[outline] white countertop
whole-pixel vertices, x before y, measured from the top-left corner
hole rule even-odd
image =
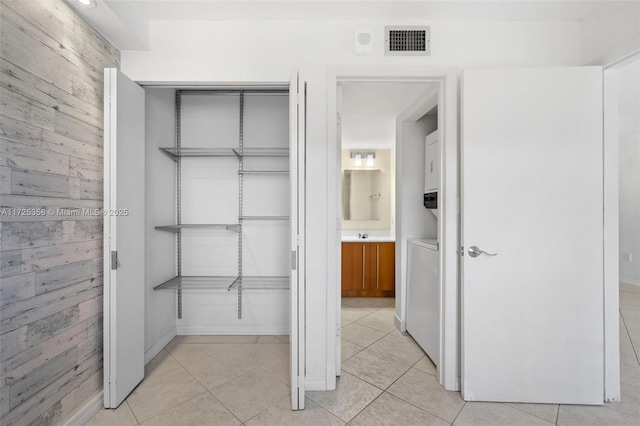
[[[390,236],[372,236],[365,238],[360,238],[356,236],[342,236],[341,241],[344,242],[395,242],[395,238]]]

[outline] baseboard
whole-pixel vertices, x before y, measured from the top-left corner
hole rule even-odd
[[[305,391],[327,391],[326,377],[322,376],[312,377],[307,376],[305,379]]]
[[[104,406],[104,398],[103,391],[100,391],[93,397],[81,408],[65,423],[65,426],[83,426],[101,410]]]
[[[619,277],[619,282],[625,284],[636,286],[640,286],[640,280],[635,280],[630,278],[624,277],[620,276],[622,277]]]
[[[405,322],[400,320],[400,319],[397,315],[394,315],[394,323],[397,329],[401,332],[406,332],[406,324]]]
[[[249,327],[242,326],[238,327],[228,326],[177,326],[177,335],[289,335],[290,333],[289,328],[275,327],[271,326],[263,327],[253,325]]]
[[[157,342],[148,350],[145,353],[145,365],[149,363],[177,334],[177,330],[174,326],[170,331]]]

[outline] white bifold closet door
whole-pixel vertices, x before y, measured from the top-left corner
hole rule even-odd
[[[291,319],[290,346],[291,356],[291,401],[293,410],[304,409],[305,395],[305,382],[304,378],[305,368],[305,289],[306,283],[305,276],[306,264],[305,253],[305,181],[306,159],[306,83],[297,72],[291,80],[289,93],[290,111],[290,166],[291,204],[290,218],[291,224]]]
[[[462,81],[462,273],[462,395],[465,400],[537,403],[603,404],[604,335],[603,304],[603,127],[602,70],[598,67],[570,68],[503,69],[465,70]]]
[[[104,245],[104,405],[108,408],[117,408],[144,377],[145,269],[145,91],[115,68],[105,69],[104,112],[105,116],[104,143]]]
[[[144,377],[144,331],[145,233],[145,90],[116,69],[105,69],[105,174],[104,195],[105,210],[115,213],[104,218],[104,406],[110,408],[116,408]],[[292,410],[304,409],[305,333],[305,208],[305,159],[306,83],[296,74],[290,84],[290,131],[291,245],[291,326],[290,341]]]

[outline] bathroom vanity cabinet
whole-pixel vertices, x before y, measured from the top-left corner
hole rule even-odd
[[[342,297],[393,297],[395,293],[395,242],[390,242],[342,242]]]

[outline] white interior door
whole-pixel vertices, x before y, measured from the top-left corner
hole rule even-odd
[[[116,408],[144,377],[144,323],[145,239],[145,91],[115,68],[105,69],[104,112],[105,116],[104,145],[104,287],[104,405],[108,408]]]
[[[291,209],[290,215],[291,231],[291,328],[290,338],[291,396],[293,410],[304,409],[305,387],[305,271],[305,182],[306,158],[305,154],[306,144],[306,82],[301,79],[300,75],[296,73],[290,84],[290,142],[289,146],[290,159]]]
[[[472,70],[464,72],[462,104],[462,243],[463,247],[462,318],[462,396],[466,400],[583,404],[603,404],[603,156],[602,133],[602,70],[598,67],[564,68]],[[488,253],[470,256],[472,245]]]

